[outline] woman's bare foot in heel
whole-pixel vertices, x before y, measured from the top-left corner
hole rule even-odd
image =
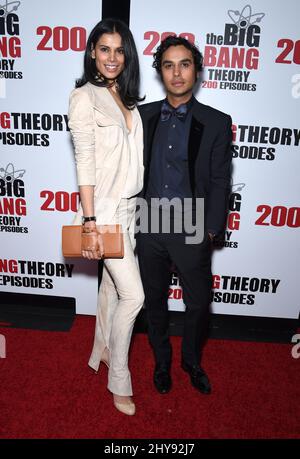
[[[122,396],[115,394],[113,394],[114,406],[121,412],[127,415],[134,415],[135,413],[135,405],[132,400],[130,396]]]

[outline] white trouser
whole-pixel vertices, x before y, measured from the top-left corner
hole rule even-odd
[[[128,352],[135,319],[144,302],[144,294],[137,261],[134,254],[135,243],[133,230],[134,226],[134,216],[136,204],[136,198],[125,198],[120,201],[114,221],[109,223],[120,222],[122,226],[124,237],[124,259],[104,259],[103,274],[98,299],[94,344],[91,356],[88,364],[97,371],[105,348],[109,349],[110,366],[108,376],[108,388],[113,394],[128,396],[132,395],[132,389],[130,373],[128,367]]]

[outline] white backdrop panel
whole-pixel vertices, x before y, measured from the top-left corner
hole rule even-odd
[[[21,56],[15,59],[14,69],[22,72],[23,79],[6,79],[6,93],[1,102],[1,112],[8,113],[11,121],[10,132],[40,136],[34,145],[4,145],[1,141],[1,177],[6,181],[12,166],[6,167],[11,163],[15,170],[21,172],[25,187],[26,216],[22,216],[18,226],[29,228],[27,233],[14,233],[1,229],[1,265],[0,290],[21,293],[35,293],[76,297],[77,313],[94,314],[97,294],[97,264],[73,260],[64,260],[61,254],[61,226],[72,222],[76,203],[71,206],[70,201],[77,189],[72,146],[66,122],[69,94],[74,87],[75,79],[82,75],[83,51],[89,31],[102,16],[100,0],[89,0],[87,8],[80,0],[48,1],[31,0],[21,1],[15,13],[18,17],[19,29],[19,38],[21,42]],[[3,276],[21,277],[20,285],[12,285],[13,279],[3,286]],[[15,273],[7,265],[8,260],[16,260]],[[42,134],[47,136],[46,146],[40,146]],[[33,122],[34,114],[37,114],[38,124],[29,126],[29,121]],[[38,288],[42,278],[48,287]],[[15,212],[9,212],[9,216],[18,216]],[[6,132],[2,122],[1,133]],[[20,172],[14,172],[14,178],[18,177]],[[43,119],[51,124],[41,124]],[[23,120],[27,113],[28,122]],[[12,119],[17,119],[18,123],[13,123]],[[18,117],[11,113],[20,113]],[[2,55],[1,62],[6,57]]]
[[[297,318],[299,313],[299,303],[297,291],[300,213],[299,204],[300,186],[297,178],[299,169],[299,103],[298,89],[293,90],[292,77],[299,74],[300,48],[298,19],[300,12],[300,4],[294,0],[288,0],[284,5],[284,16],[281,2],[253,1],[250,5],[245,2],[216,0],[213,4],[191,0],[187,0],[183,3],[170,0],[146,2],[131,0],[131,27],[136,40],[141,64],[142,82],[142,94],[146,94],[146,102],[164,98],[164,91],[155,70],[151,68],[156,47],[166,32],[191,34],[205,57],[203,80],[195,94],[199,101],[230,114],[237,129],[235,144],[239,152],[233,160],[233,191],[238,202],[238,209],[230,209],[239,219],[239,227],[235,229],[231,220],[224,235],[224,249],[215,251],[213,258],[214,290],[213,312],[229,314]],[[169,298],[169,309],[180,310],[185,309],[179,294],[176,290],[177,299]],[[239,41],[235,44],[226,42],[226,32],[235,27]],[[226,83],[239,83],[241,78],[246,87],[241,89],[223,88]],[[246,57],[238,64],[233,61],[234,52]],[[258,68],[251,68],[251,53],[255,54]],[[257,131],[257,137],[248,136],[251,129]],[[289,130],[290,142],[284,140],[286,131]],[[240,39],[245,31],[249,41]],[[281,39],[289,40],[280,44]],[[281,55],[284,50],[287,56]]]

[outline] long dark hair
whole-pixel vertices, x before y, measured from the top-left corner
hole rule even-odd
[[[103,77],[99,81],[99,74],[94,60],[91,56],[91,50],[95,48],[98,41],[101,36],[106,33],[110,34],[117,33],[121,36],[122,44],[124,49],[125,65],[123,70],[116,80],[119,87],[119,91],[120,97],[124,105],[129,109],[133,109],[136,104],[145,99],[139,97],[139,91],[140,77],[139,64],[137,52],[134,40],[131,32],[125,23],[118,19],[112,18],[108,18],[101,21],[94,27],[89,36],[86,47],[84,58],[84,70],[82,78],[76,80],[76,88],[80,87],[89,82],[95,86],[104,87],[110,87],[109,81]]]

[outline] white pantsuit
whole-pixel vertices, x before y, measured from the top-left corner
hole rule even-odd
[[[69,125],[74,143],[78,185],[94,185],[94,205],[97,225],[121,222],[124,234],[124,259],[105,259],[101,284],[99,292],[94,343],[89,365],[97,371],[105,348],[109,348],[110,364],[108,379],[108,389],[115,394],[127,396],[132,395],[131,377],[128,368],[128,351],[135,319],[144,302],[144,295],[137,262],[134,253],[135,244],[134,233],[134,219],[136,200],[134,196],[142,189],[143,171],[143,137],[141,120],[137,109],[132,110],[132,129],[129,134],[122,112],[107,88],[100,88],[89,83],[72,91],[70,98],[69,115]],[[80,205],[73,224],[80,224],[83,212]]]
[[[128,368],[128,351],[135,319],[144,302],[144,295],[137,262],[134,253],[135,239],[130,227],[134,218],[136,198],[122,198],[117,211],[116,222],[121,223],[124,233],[124,259],[108,259],[104,260],[103,276],[99,292],[95,334],[93,350],[88,364],[97,371],[99,367],[102,352],[107,347],[110,352],[110,360],[111,364],[109,369],[108,388],[114,393],[120,395],[132,395],[132,391],[130,375]]]

